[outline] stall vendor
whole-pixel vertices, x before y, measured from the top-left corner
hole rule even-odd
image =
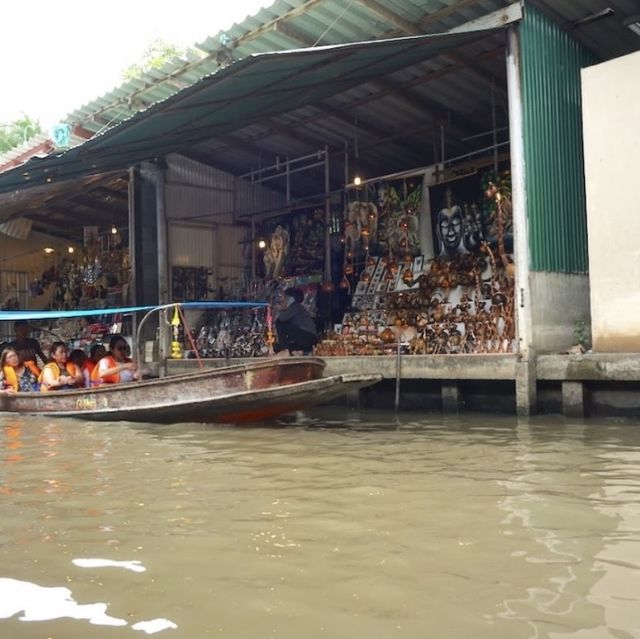
[[[289,288],[284,291],[287,307],[278,314],[276,321],[277,342],[274,349],[277,354],[307,354],[311,352],[313,347],[317,342],[316,328],[314,319],[303,305],[304,295],[300,288]]]

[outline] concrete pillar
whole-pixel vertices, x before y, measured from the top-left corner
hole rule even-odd
[[[442,382],[441,388],[442,410],[446,413],[456,413],[460,410],[462,402],[462,395],[460,385],[457,381],[446,380]]]
[[[566,417],[583,418],[585,415],[585,392],[583,382],[567,381],[562,381],[562,395],[563,413]]]
[[[536,384],[537,380],[535,351],[529,348],[526,359],[524,356],[516,365],[516,407],[518,416],[527,416],[535,414],[537,410],[537,391]]]

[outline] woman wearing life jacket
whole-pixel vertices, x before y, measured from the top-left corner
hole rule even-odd
[[[11,389],[16,392],[30,392],[38,390],[38,379],[40,375],[40,371],[33,361],[21,362],[15,349],[10,347],[3,350],[0,360],[0,368],[2,372],[3,382],[5,389]]]
[[[44,392],[53,391],[74,389],[83,386],[83,379],[82,372],[74,363],[67,360],[68,356],[67,346],[64,342],[58,341],[52,344],[50,354],[52,361],[45,365],[39,379],[41,386],[40,390]]]
[[[128,344],[124,338],[119,335],[114,335],[111,339],[109,345],[109,351],[98,363],[95,367],[91,375],[92,385],[113,384],[130,382],[138,379],[137,364],[127,357]]]
[[[82,370],[84,378],[84,385],[87,389],[92,386],[91,375],[94,369],[101,358],[105,356],[106,352],[106,348],[101,344],[94,344],[90,350],[89,356],[84,363],[82,367]]]

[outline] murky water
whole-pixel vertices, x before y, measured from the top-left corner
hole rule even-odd
[[[37,639],[124,638],[153,633],[158,637],[196,639],[207,637],[260,638],[521,638],[640,638],[640,425],[623,422],[568,423],[558,418],[524,422],[502,417],[451,418],[324,411],[295,425],[267,428],[112,425],[0,417],[0,638]]]

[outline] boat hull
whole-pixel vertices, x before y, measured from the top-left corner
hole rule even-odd
[[[317,358],[305,357],[261,360],[254,363],[238,365],[128,384],[104,386],[96,389],[43,393],[21,393],[2,396],[2,410],[15,413],[78,418],[95,421],[135,421],[169,423],[190,421],[236,423],[263,421],[312,406],[379,381],[379,375],[344,375],[322,378],[325,362]]]

